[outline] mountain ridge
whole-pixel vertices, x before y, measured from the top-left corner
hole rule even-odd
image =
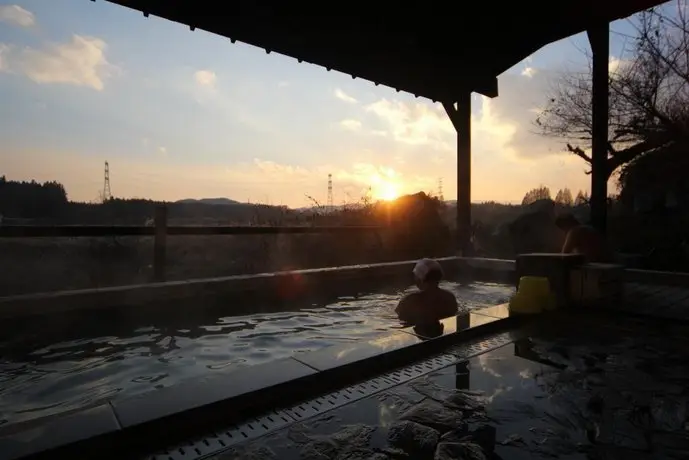
[[[179,200],[174,203],[187,204],[200,204],[223,205],[232,205],[243,204],[238,201],[227,198],[218,197],[220,198],[207,198],[195,199],[191,198]]]

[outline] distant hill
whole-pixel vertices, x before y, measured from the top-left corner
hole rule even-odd
[[[194,203],[198,204],[221,205],[234,205],[241,204],[240,202],[226,198],[203,198],[201,199],[184,199],[176,201],[176,203],[185,204],[194,204]]]

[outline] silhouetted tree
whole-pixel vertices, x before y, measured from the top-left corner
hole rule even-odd
[[[689,118],[689,21],[685,15],[685,7],[668,9],[667,5],[642,13],[638,17],[632,48],[617,67],[611,69],[609,77],[609,127],[608,166],[605,172],[609,178],[621,166],[643,154],[655,151],[686,137]],[[591,165],[591,158],[588,151],[591,145],[592,113],[591,99],[592,89],[591,68],[588,72],[563,75],[559,80],[555,91],[549,97],[544,111],[538,116],[536,123],[543,135],[561,138],[566,141],[567,150]]]
[[[687,270],[689,266],[689,191],[689,183],[686,172],[689,167],[689,145],[675,143],[651,154],[641,155],[623,167],[619,179],[620,191],[619,200],[622,204],[624,223],[623,227],[634,229],[630,232],[621,228],[620,237],[626,247],[647,255],[649,264],[655,268],[663,270]]]
[[[686,171],[689,166],[689,145],[673,144],[672,146],[656,152],[651,155],[645,155],[638,157],[623,167],[619,177],[620,193],[619,197],[622,202],[629,205],[638,205],[639,201],[645,201],[649,204],[648,208],[676,208],[685,211],[689,211],[689,182]]]
[[[63,213],[68,202],[67,194],[63,185],[54,181],[46,182],[42,184],[32,180],[28,182],[7,180],[4,175],[0,179],[0,214],[10,218],[34,218],[55,217]]]
[[[588,194],[589,193],[584,192],[580,190],[577,194],[575,199],[574,202],[574,206],[579,206],[584,205],[588,203],[590,198]]]
[[[522,201],[522,205],[528,205],[533,203],[539,200],[547,199],[551,199],[551,196],[549,188],[544,186],[542,186],[533,189],[526,193]]]
[[[555,202],[560,205],[569,207],[573,205],[574,201],[571,192],[567,187],[558,191],[555,198]]]

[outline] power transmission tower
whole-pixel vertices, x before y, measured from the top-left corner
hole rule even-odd
[[[328,211],[333,211],[333,199],[332,178],[332,174],[328,174],[328,182],[327,199],[327,203]]]
[[[110,182],[110,175],[109,164],[106,160],[105,164],[104,175],[104,184],[102,194],[102,201],[105,202],[112,198]]]
[[[438,197],[441,202],[444,202],[443,185],[442,177],[438,179]]]

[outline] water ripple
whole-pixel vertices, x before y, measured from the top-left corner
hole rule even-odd
[[[153,319],[108,319],[100,312],[95,319],[81,319],[81,324],[70,323],[63,318],[59,325],[70,324],[61,330],[48,320],[40,324],[22,325],[21,333],[3,333],[2,350],[0,361],[0,425],[45,416],[122,396],[128,396],[164,387],[212,372],[261,363],[291,356],[295,353],[313,351],[330,345],[373,339],[399,326],[394,309],[401,295],[409,290],[342,297],[338,301],[326,304],[312,304],[294,311],[232,316],[207,315],[203,317],[188,315],[175,318],[162,315]],[[445,287],[453,291],[465,310],[505,302],[512,291],[512,287],[493,284],[461,285],[446,282]]]

